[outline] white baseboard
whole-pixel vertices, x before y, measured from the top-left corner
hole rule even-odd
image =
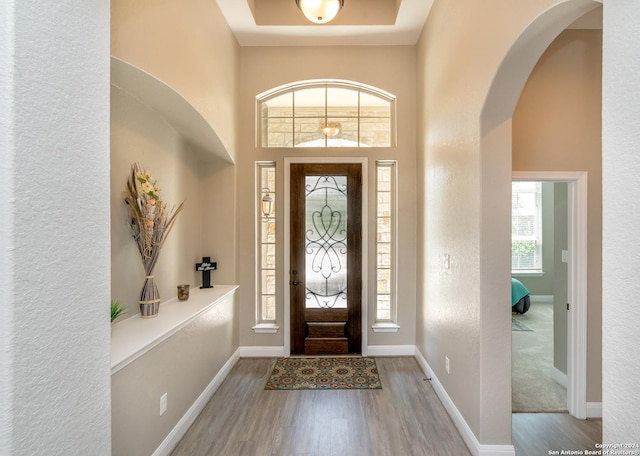
[[[533,304],[535,302],[544,303],[553,303],[554,299],[553,295],[530,295],[530,300]]]
[[[551,371],[551,379],[566,389],[568,384],[568,379],[567,374],[564,373],[558,369],[552,366]]]
[[[492,445],[480,444],[476,437],[436,376],[419,349],[415,346],[415,357],[424,372],[430,380],[434,390],[447,411],[470,451],[475,456],[515,456],[515,450],[513,445]]]
[[[369,345],[367,348],[367,356],[377,356],[381,357],[388,356],[415,356],[416,349],[416,345]]]
[[[602,402],[587,402],[586,410],[587,410],[586,414],[587,418],[602,418]]]
[[[239,348],[241,358],[245,358],[252,357],[256,358],[273,357],[284,357],[284,346],[243,346]]]
[[[366,356],[415,356],[415,345],[371,345],[367,347]],[[241,358],[254,357],[258,358],[265,357],[284,357],[284,346],[243,346],[239,348]]]
[[[190,427],[228,375],[230,371],[240,358],[240,348],[234,352],[213,379],[196,400],[155,451],[152,456],[168,456],[184,436]]]

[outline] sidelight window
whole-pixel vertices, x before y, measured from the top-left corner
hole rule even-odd
[[[256,245],[256,319],[257,323],[253,329],[257,332],[274,332],[278,329],[276,325],[277,315],[276,270],[276,208],[275,204],[276,192],[276,167],[275,162],[256,162],[256,230],[257,234]]]
[[[376,161],[376,168],[376,296],[376,323],[373,329],[377,332],[387,331],[388,332],[397,331],[396,318],[396,276],[397,260],[396,256],[397,242],[397,173],[395,161]]]

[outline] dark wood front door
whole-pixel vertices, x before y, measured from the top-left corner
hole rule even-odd
[[[350,354],[361,353],[361,292],[362,286],[361,263],[362,235],[362,169],[360,164],[291,164],[291,171],[290,258],[291,334],[291,354]]]

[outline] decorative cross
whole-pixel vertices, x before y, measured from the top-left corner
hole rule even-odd
[[[213,285],[211,285],[211,271],[217,269],[217,262],[211,262],[210,257],[203,257],[202,262],[196,264],[196,271],[203,271],[203,285],[199,288],[213,288]]]

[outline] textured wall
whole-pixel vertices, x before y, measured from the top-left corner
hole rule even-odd
[[[143,273],[139,255],[126,227],[127,214],[121,198],[131,162],[139,161],[158,179],[163,189],[162,197],[171,205],[184,201],[185,205],[164,247],[154,274],[163,300],[175,296],[177,283],[201,284],[201,275],[194,272],[196,262],[207,256],[218,262],[219,270],[212,273],[212,283],[231,284],[235,282],[235,192],[229,190],[235,187],[235,172],[228,164],[210,157],[203,159],[203,152],[186,142],[182,132],[178,131],[161,115],[122,91],[114,89],[112,99],[111,165],[112,169],[112,298],[129,307],[129,316],[136,311],[136,299],[142,285]],[[132,2],[114,0],[111,4],[111,46],[112,54],[140,68],[174,89],[203,117],[219,137],[231,156],[235,154],[237,85],[239,48],[216,3],[203,0],[187,3],[171,0],[160,3],[148,1]]]
[[[554,339],[553,343],[554,353],[554,367],[562,372],[567,374],[567,348],[568,314],[566,310],[568,291],[568,264],[562,261],[562,250],[568,250],[568,183],[554,183],[554,242],[555,246],[554,251],[555,272],[554,283],[554,306],[553,325]]]
[[[73,1],[45,3],[28,1],[4,2],[0,8],[0,58],[1,128],[0,207],[3,213],[0,223],[0,284],[2,309],[0,319],[0,453],[29,456],[37,454],[58,455],[81,454],[110,455],[109,317],[108,312],[110,272],[109,233],[109,1]]]
[[[238,347],[237,294],[233,294],[220,301],[181,330],[112,376],[113,407],[112,416],[113,441],[112,456],[147,456],[153,453],[194,403]],[[167,412],[159,416],[159,398],[167,392]]]
[[[163,117],[122,91],[112,87],[111,102],[111,270],[111,297],[128,307],[126,318],[139,313],[138,299],[144,279],[144,271],[138,250],[128,227],[130,222],[129,213],[122,196],[133,163],[138,162],[156,179],[161,187],[161,196],[169,208],[184,202],[183,209],[178,218],[162,249],[154,274],[162,302],[176,296],[176,286],[182,282],[196,286],[201,284],[201,275],[195,271],[195,265],[204,253],[202,245],[202,210],[204,206],[202,194],[204,176],[200,172],[202,165],[197,156]]]
[[[565,31],[557,37],[541,57],[529,78],[520,98],[513,117],[513,171],[588,171],[587,208],[588,263],[587,316],[587,400],[592,403],[601,401],[601,382],[602,372],[601,357],[602,247],[602,154],[601,150],[602,30],[572,30]]]
[[[179,282],[199,286],[203,275],[195,271],[195,263],[208,254],[220,267],[211,274],[213,284],[234,284],[236,275],[235,212],[235,174],[234,167],[189,144],[181,131],[176,130],[162,114],[149,108],[141,101],[118,89],[112,87],[111,134],[111,168],[112,298],[128,306],[129,316],[138,313],[136,302],[144,276],[138,252],[127,228],[127,212],[121,198],[131,163],[138,161],[157,179],[162,188],[162,197],[171,205],[184,201],[184,208],[164,246],[154,273],[162,301],[174,297]],[[175,90],[202,115],[221,140],[229,153],[234,154],[236,131],[236,92],[238,47],[215,2],[135,2],[113,1],[112,6],[112,54],[150,73]],[[113,455],[151,455],[238,346],[237,306],[233,302],[217,307],[112,377],[113,431]],[[161,418],[158,414],[158,400],[163,391],[169,393],[169,410]],[[140,394],[140,382],[147,378],[148,393]]]
[[[369,157],[369,193],[368,197],[369,231],[368,247],[369,253],[368,302],[368,345],[413,344],[415,331],[415,218],[416,184],[415,161],[415,49],[410,46],[397,46],[318,47],[261,47],[241,48],[241,71],[240,124],[246,126],[238,141],[242,152],[237,161],[238,202],[237,207],[239,253],[238,264],[241,304],[241,345],[283,346],[284,306],[281,298],[277,305],[278,323],[282,329],[277,335],[254,334],[251,328],[255,323],[254,250],[255,228],[255,160],[275,160],[277,164],[277,208],[284,208],[284,157],[320,156],[324,157],[341,156],[354,157],[365,156]],[[346,152],[327,149],[302,148],[298,149],[276,148],[263,149],[255,147],[255,97],[266,90],[296,81],[322,78],[344,79],[370,85],[397,95],[397,147],[352,149]],[[400,331],[394,334],[373,333],[370,328],[375,318],[373,293],[375,282],[375,229],[375,162],[379,159],[398,159],[398,215],[398,320]],[[284,247],[283,213],[281,209],[277,216],[278,263],[283,265]],[[281,265],[277,273],[277,296],[283,296],[284,272]]]
[[[637,296],[640,291],[638,272],[640,268],[640,245],[638,241],[640,182],[637,177],[640,166],[639,144],[640,94],[638,90],[638,75],[640,71],[640,30],[637,25],[640,21],[640,3],[634,0],[605,2],[603,28],[603,218],[603,329],[603,394],[603,438],[606,443],[640,442],[640,396],[638,392],[638,379],[640,375],[640,359],[637,343],[640,338],[640,317],[630,296]]]
[[[505,0],[493,0],[489,9],[483,2],[451,2],[436,0],[418,44],[418,283],[417,344],[480,443],[509,444],[511,423],[509,315],[503,309],[509,298],[510,250],[509,200],[511,175],[511,116],[529,73],[544,50],[565,26],[597,4],[581,0],[567,1],[539,0],[515,3]],[[450,254],[451,269],[443,270],[442,259],[445,253]],[[445,355],[451,360],[451,373],[445,373]]]
[[[214,128],[225,147],[232,157],[236,155],[236,114],[238,45],[216,2],[209,0],[197,0],[186,2],[179,0],[168,0],[160,2],[153,0],[141,0],[133,2],[126,0],[112,0],[111,5],[111,50],[112,54],[150,73],[173,88],[188,100]]]

